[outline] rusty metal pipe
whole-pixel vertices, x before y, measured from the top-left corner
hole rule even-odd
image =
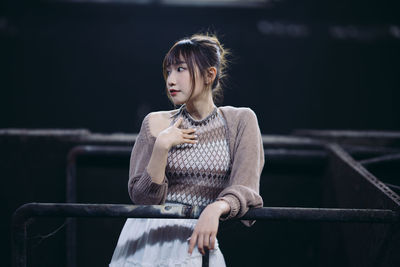
[[[12,222],[13,232],[12,245],[13,267],[26,267],[26,253],[27,247],[26,243],[28,222],[31,218],[38,217],[113,217],[136,218],[171,218],[194,219],[198,218],[204,207],[177,205],[128,205],[106,204],[74,204],[42,203],[29,203],[22,206],[15,211]],[[364,209],[330,209],[308,208],[268,207],[253,209],[249,210],[241,220],[278,220],[301,221],[343,222],[386,223],[398,223],[400,220],[400,213],[390,210]]]

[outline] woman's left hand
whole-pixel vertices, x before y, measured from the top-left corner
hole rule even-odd
[[[217,201],[208,205],[203,211],[200,216],[193,232],[190,238],[189,249],[189,254],[191,254],[197,242],[198,251],[203,255],[205,254],[205,249],[214,249],[215,245],[216,237],[218,231],[219,221],[220,216],[225,213],[229,212],[230,206],[224,201]]]

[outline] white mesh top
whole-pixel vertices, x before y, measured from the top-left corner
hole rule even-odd
[[[182,144],[174,147],[169,150],[166,170],[166,174],[168,181],[168,190],[166,198],[166,202],[193,205],[205,206],[213,202],[219,194],[228,184],[231,167],[228,132],[225,120],[215,107],[212,113],[202,120],[195,120],[187,111],[184,104],[177,113],[173,115],[172,125],[181,115],[183,119],[180,128],[195,128],[196,132],[198,143],[194,144]]]

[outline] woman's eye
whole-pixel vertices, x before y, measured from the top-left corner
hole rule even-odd
[[[177,70],[179,72],[183,71],[185,69],[182,67],[178,67]]]
[[[168,77],[171,71],[167,70],[166,73],[166,74]]]

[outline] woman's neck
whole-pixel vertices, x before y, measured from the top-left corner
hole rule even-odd
[[[186,103],[186,108],[189,113],[193,118],[197,120],[201,120],[208,116],[214,109],[215,105],[213,101],[212,96],[210,93],[206,98],[197,100],[190,101]]]

